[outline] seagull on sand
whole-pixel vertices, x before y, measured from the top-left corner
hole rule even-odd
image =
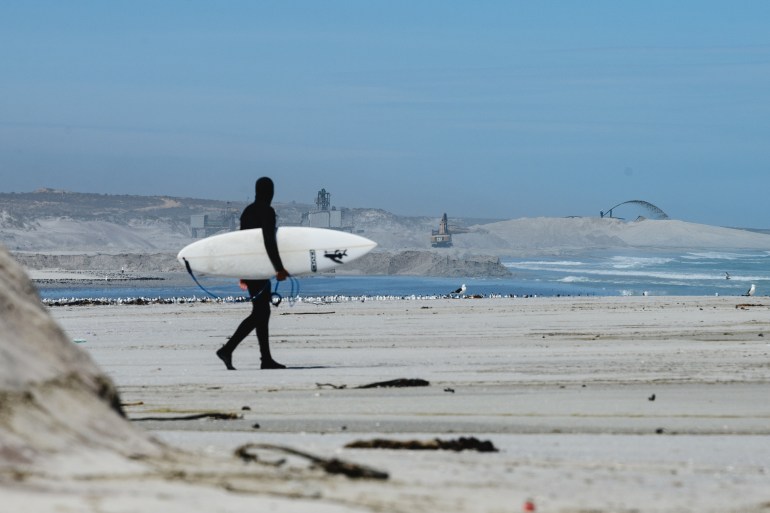
[[[746,292],[745,296],[753,296],[756,290],[755,284],[752,283],[749,290]]]
[[[452,294],[462,294],[467,290],[465,284],[462,284],[461,287],[453,291]]]

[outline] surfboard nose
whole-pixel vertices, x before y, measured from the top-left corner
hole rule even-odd
[[[180,264],[185,265],[186,255],[188,254],[190,245],[187,245],[179,251],[176,257],[176,258]]]

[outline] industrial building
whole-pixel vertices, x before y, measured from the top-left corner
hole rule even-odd
[[[304,213],[302,216],[301,225],[311,227],[333,229],[352,232],[352,223],[345,224],[343,217],[343,211],[331,206],[331,194],[323,187],[318,193],[315,202],[317,209],[313,211]]]
[[[232,231],[238,229],[239,225],[239,220],[235,211],[228,206],[218,214],[201,214],[191,215],[190,221],[192,237],[197,238],[207,237],[216,233],[223,231]]]

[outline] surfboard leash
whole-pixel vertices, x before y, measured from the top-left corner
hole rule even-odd
[[[217,300],[222,299],[217,296],[204,287],[198,280],[194,274],[188,261],[184,258],[183,258],[186,268],[188,272],[194,281],[198,286],[202,290],[208,294],[208,295]]]
[[[299,295],[300,286],[299,285],[299,281],[295,278],[289,274],[288,278],[290,283],[290,289],[289,302],[290,306],[294,306]],[[271,303],[276,307],[280,304],[283,299],[283,297],[278,293],[278,289],[280,282],[276,280],[274,289],[271,295]],[[272,298],[278,298],[277,301]]]
[[[298,280],[292,276],[288,276],[291,286],[290,290],[289,303],[292,307],[294,305],[299,294],[300,289]],[[207,289],[202,285],[194,274],[188,261],[183,258],[184,263],[187,270],[190,275],[199,288],[216,300],[221,300],[221,298]],[[276,307],[279,306],[283,299],[282,295],[278,293],[279,281],[276,280],[275,287],[271,294],[270,301],[272,305]],[[247,299],[251,301],[255,299],[265,291],[266,287],[268,291],[269,283],[255,296],[251,296]]]

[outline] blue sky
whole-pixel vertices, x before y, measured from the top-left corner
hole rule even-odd
[[[277,201],[312,202],[321,187],[331,192],[334,206],[385,208],[398,214],[505,218],[596,214],[622,201],[638,199],[656,204],[674,218],[717,225],[770,228],[770,2],[453,1],[251,1],[203,2],[191,1],[39,2],[34,0],[0,5],[0,191],[21,192],[46,187],[88,192],[247,200],[259,175],[274,177]]]

